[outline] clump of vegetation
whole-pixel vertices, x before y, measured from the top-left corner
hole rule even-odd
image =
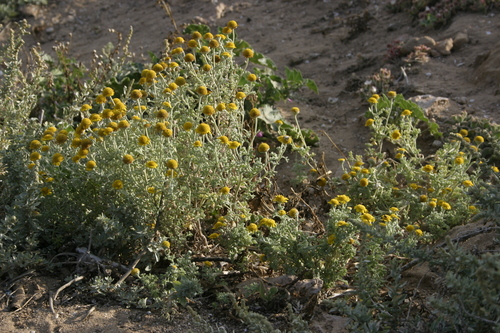
[[[27,27],[22,22],[1,55],[6,70],[1,84],[2,156],[0,243],[0,276],[12,278],[29,268],[56,270],[70,262],[75,273],[91,280],[79,289],[97,295],[111,296],[128,305],[166,311],[176,304],[183,306],[200,296],[239,317],[252,331],[277,331],[257,307],[284,313],[288,331],[304,332],[317,302],[351,319],[350,330],[360,332],[483,330],[498,325],[498,299],[493,295],[498,267],[496,254],[460,251],[457,238],[437,244],[451,228],[482,216],[498,223],[497,186],[498,127],[462,115],[444,133],[413,103],[389,89],[390,72],[382,69],[374,81],[382,94],[369,94],[365,125],[372,133],[363,155],[348,154],[339,161],[344,173],[336,178],[318,166],[310,149],[312,137],[298,122],[299,107],[292,107],[293,122],[287,123],[272,111],[272,103],[304,86],[314,89],[314,85],[291,69],[278,79],[266,58],[235,37],[236,22],[231,20],[214,35],[204,26],[191,26],[184,37],[176,37],[151,64],[138,64],[128,61],[127,40],[119,47],[109,49],[87,77],[81,66],[68,60],[62,49],[54,63],[33,49],[33,68],[21,67],[18,56]],[[415,264],[427,262],[444,281],[433,299],[419,299],[407,289],[401,275]],[[296,153],[300,167],[310,169],[293,195],[284,195],[276,186],[277,165],[286,162],[288,152]],[[297,282],[310,279],[319,282],[314,293],[299,301],[290,290]],[[444,143],[431,152],[420,147],[422,130]],[[343,284],[353,288],[334,301],[328,299],[329,291]],[[265,278],[286,274],[291,280],[285,284],[272,284]],[[45,71],[64,75],[47,87]],[[73,99],[56,100],[59,91],[74,91]],[[257,275],[259,279],[242,290],[237,283]],[[419,314],[411,317],[415,301],[425,305]],[[313,210],[307,200],[320,202],[321,212]]]
[[[458,12],[463,11],[486,12],[495,6],[498,1],[492,0],[423,0],[419,1],[407,0],[398,0],[396,1],[391,1],[388,6],[390,10],[397,12],[404,11],[411,15],[421,25],[426,27],[437,28],[447,25],[450,21]]]

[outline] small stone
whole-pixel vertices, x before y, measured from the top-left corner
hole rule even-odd
[[[457,50],[459,49],[466,44],[469,43],[469,37],[467,33],[463,32],[458,32],[453,38],[453,50]]]
[[[400,50],[401,55],[405,56],[413,52],[415,47],[420,45],[424,45],[430,48],[433,48],[436,44],[435,40],[433,38],[426,36],[422,37],[413,37],[404,43]]]
[[[445,56],[445,55],[449,55],[451,54],[451,50],[453,47],[453,41],[451,38],[447,38],[449,39],[446,39],[437,43],[434,47],[434,49],[442,55]]]

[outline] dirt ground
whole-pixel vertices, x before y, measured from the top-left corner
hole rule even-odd
[[[312,129],[320,135],[320,144],[314,150],[318,157],[324,156],[325,166],[335,174],[339,167],[338,160],[347,151],[361,152],[369,136],[362,117],[368,105],[357,92],[370,77],[384,67],[392,72],[391,89],[410,97],[421,95],[430,95],[449,99],[438,109],[430,110],[429,117],[442,121],[463,111],[494,121],[500,120],[500,16],[498,10],[488,13],[459,13],[447,27],[439,30],[426,30],[414,24],[406,13],[390,13],[386,7],[389,0],[252,0],[245,1],[197,0],[170,0],[172,16],[180,30],[185,23],[207,23],[213,30],[233,19],[239,23],[238,36],[274,61],[282,72],[287,67],[299,69],[306,78],[315,80],[319,88],[319,94],[305,90],[293,96],[292,100],[278,105],[284,112],[293,106],[301,107],[300,119],[303,127]],[[43,50],[50,53],[55,42],[71,41],[71,55],[84,62],[90,62],[93,50],[100,50],[115,37],[108,29],[113,29],[126,35],[131,25],[134,29],[131,49],[139,61],[149,61],[148,50],[160,55],[164,41],[175,30],[170,17],[155,0],[137,0],[107,1],[85,0],[63,1],[50,1],[49,6],[23,8],[34,33],[27,41],[28,45],[40,43]],[[32,278],[30,291],[33,298],[30,304],[19,312],[0,312],[1,332],[157,332],[204,331],[194,325],[191,317],[184,313],[170,321],[160,316],[141,310],[125,309],[115,305],[99,306],[86,317],[93,304],[57,305],[57,317],[49,310],[47,292],[56,290],[64,283],[56,280]],[[437,54],[424,63],[411,65],[400,61],[393,63],[387,59],[388,45],[398,40],[404,42],[413,37],[429,36],[439,42],[451,37],[455,42],[460,32],[464,45],[454,45],[449,55]],[[340,332],[345,321],[320,312],[314,317],[310,327],[315,332]],[[197,309],[212,327],[223,326],[229,331],[244,332],[235,320],[228,322]]]

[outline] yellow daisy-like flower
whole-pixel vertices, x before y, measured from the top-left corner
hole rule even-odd
[[[347,180],[351,178],[351,176],[347,173],[346,173],[342,175],[341,178],[343,180]]]
[[[32,162],[39,160],[41,158],[41,154],[37,152],[32,152],[30,155],[30,161],[34,161]]]
[[[48,187],[42,187],[40,190],[40,191],[43,196],[47,196],[52,194],[53,193],[51,189]]]
[[[192,48],[196,48],[198,46],[198,42],[196,40],[192,39],[188,41],[188,47]]]
[[[138,144],[142,146],[144,146],[150,144],[150,140],[147,136],[143,135],[141,135],[138,139]]]
[[[87,111],[93,108],[88,104],[83,104],[80,109],[83,112]]]
[[[300,109],[297,107],[293,107],[292,106],[291,111],[294,115],[298,115],[300,113]]]
[[[341,227],[349,225],[349,223],[345,221],[339,221],[336,223],[336,227]]]
[[[238,25],[236,21],[232,20],[230,21],[226,24],[226,28],[227,27],[231,29],[234,29],[238,27]]]
[[[366,126],[368,127],[373,125],[374,121],[374,119],[370,118],[366,120],[365,125]]]
[[[464,159],[461,157],[456,157],[454,161],[456,163],[454,164],[460,165],[464,164]]]
[[[234,103],[228,103],[227,105],[227,109],[230,110],[237,110],[238,108],[238,106]]]
[[[135,89],[131,91],[130,96],[131,99],[139,99],[143,97],[142,91],[137,89]]]
[[[316,182],[317,185],[321,187],[324,187],[327,183],[327,179],[323,177],[319,179]]]
[[[258,227],[255,223],[251,223],[246,227],[247,231],[248,231],[252,233],[258,231]]]
[[[209,105],[205,105],[207,106],[204,106],[202,111],[203,113],[204,114],[208,116],[215,114],[215,110],[213,106]]]
[[[212,239],[216,239],[216,238],[220,237],[220,234],[218,233],[213,233],[209,235],[208,238]]]
[[[152,187],[147,187],[147,189],[146,189],[148,193],[153,194],[157,192],[155,188],[156,187],[150,186]]]
[[[299,215],[299,211],[295,208],[293,208],[288,211],[287,215],[292,218],[297,218]]]
[[[362,213],[366,213],[368,212],[367,208],[363,205],[361,204],[357,204],[359,205],[354,206],[354,210],[355,208],[356,212],[360,213],[364,214]]]
[[[221,221],[216,222],[213,226],[212,229],[217,230],[215,229],[220,229],[222,227],[227,226],[227,224]]]
[[[30,143],[29,149],[32,150],[39,149],[42,145],[42,143],[38,140],[32,140]]]
[[[230,188],[226,186],[223,187],[218,191],[222,194],[226,195],[230,193]]]
[[[495,166],[493,166],[492,165],[491,170],[496,173],[500,172],[499,168]]]
[[[140,273],[140,269],[138,268],[133,268],[130,273],[130,275],[134,276],[138,276]]]
[[[203,95],[208,95],[208,89],[204,86],[199,86],[196,90],[198,94]]]
[[[169,159],[166,163],[167,168],[172,169],[177,169],[178,167],[178,163],[177,161],[173,159]]]
[[[387,94],[387,95],[389,98],[393,98],[397,96],[397,93],[394,91],[389,91]]]
[[[64,159],[64,156],[61,154],[59,153],[57,153],[52,156],[52,164],[56,166],[59,166]]]
[[[164,109],[160,109],[160,111],[159,109],[156,115],[157,118],[161,119],[165,119],[169,116],[168,112]]]
[[[327,243],[330,245],[333,245],[335,242],[336,236],[334,234],[330,234],[332,235],[329,235],[327,239]]]
[[[340,204],[345,204],[349,202],[350,201],[351,201],[350,197],[349,197],[346,195],[339,195],[335,198],[339,201]]]
[[[206,72],[210,71],[212,67],[211,65],[207,64],[206,64],[202,66],[202,70]]]
[[[377,104],[378,102],[376,98],[372,97],[370,97],[367,101],[372,104]]]
[[[213,34],[209,32],[208,32],[203,35],[203,39],[208,40],[210,40],[214,38]]]
[[[414,231],[417,236],[420,237],[423,235],[423,231],[421,229],[417,229]]]
[[[120,180],[115,180],[112,184],[112,188],[117,189],[122,189],[123,187],[123,182]]]
[[[470,187],[473,186],[473,182],[469,180],[464,180],[462,184],[466,187]]]
[[[427,195],[420,195],[419,197],[419,201],[422,202],[427,202],[428,200],[428,199]]]
[[[181,86],[185,85],[186,83],[186,79],[184,77],[180,76],[176,78],[174,82],[175,82],[176,85]]]
[[[158,167],[158,164],[154,161],[148,161],[145,165],[147,166],[145,167],[151,168],[153,169]]]
[[[466,129],[462,129],[458,132],[464,137],[468,136],[468,130]]]
[[[434,169],[434,167],[433,166],[428,164],[428,165],[423,166],[422,169],[424,171],[429,173],[433,171]]]
[[[211,41],[210,39],[209,46],[210,48],[214,49],[219,47],[220,45],[220,44],[216,39],[212,39]]]
[[[442,202],[441,205],[442,208],[446,210],[451,210],[451,208],[452,208],[450,204],[446,202]]]
[[[480,136],[476,136],[474,139],[475,142],[480,144],[481,143],[485,142],[484,141],[484,137]]]
[[[260,116],[261,114],[260,110],[256,108],[252,108],[249,112],[249,116],[254,119]]]
[[[283,203],[289,202],[288,201],[289,199],[282,195],[276,195],[273,199],[274,202]]]
[[[109,87],[105,87],[102,92],[102,95],[105,97],[110,97],[114,95],[114,91],[113,89]]]
[[[366,178],[361,178],[359,182],[360,186],[365,187],[367,187],[369,183],[369,180]]]
[[[339,206],[340,204],[340,202],[336,199],[332,199],[328,201],[328,203],[335,206]]]
[[[196,59],[194,55],[190,53],[186,54],[184,57],[184,61],[187,62],[194,62]]]
[[[28,169],[31,169],[35,167],[37,165],[35,163],[32,163],[28,164],[27,168],[28,166]]]
[[[229,144],[230,141],[229,140],[227,136],[221,136],[218,138],[221,143],[225,144]]]
[[[92,171],[96,166],[96,162],[91,160],[92,161],[88,161],[85,166],[86,167],[86,171]]]
[[[102,95],[98,95],[95,100],[96,103],[99,104],[104,104],[106,101],[106,97]]]
[[[211,129],[209,125],[205,123],[202,123],[198,125],[195,131],[199,134],[201,135],[205,135],[211,133]]]
[[[123,163],[125,164],[129,164],[133,163],[134,159],[132,155],[128,154],[125,154],[122,159]]]
[[[260,143],[258,147],[258,151],[262,153],[269,151],[270,147],[267,143]]]
[[[229,148],[234,149],[238,148],[238,147],[242,144],[237,141],[230,141],[228,144]]]
[[[390,222],[392,220],[392,216],[387,214],[385,214],[381,216],[382,220],[386,222]]]
[[[183,125],[183,129],[186,131],[190,131],[192,129],[193,125],[191,122],[185,122]]]
[[[293,141],[292,137],[291,137],[287,135],[282,135],[277,138],[280,143],[285,144],[291,144]]]
[[[401,116],[408,116],[412,114],[412,112],[410,110],[406,109],[401,113]]]
[[[201,141],[198,140],[194,142],[193,145],[195,147],[202,147],[203,145]]]
[[[415,227],[412,225],[407,225],[405,228],[407,232],[411,232],[415,230]]]
[[[363,213],[360,218],[362,222],[368,225],[371,225],[376,220],[374,216],[368,213]]]
[[[243,92],[237,92],[236,94],[236,98],[240,100],[244,99],[246,96],[247,95]]]
[[[397,140],[401,138],[401,134],[399,130],[396,130],[391,133],[391,137],[393,140]]]
[[[281,216],[282,216],[286,215],[286,211],[282,209],[278,211],[278,215]]]
[[[262,225],[266,226],[270,228],[272,228],[276,227],[276,221],[274,219],[266,218],[262,218],[260,221],[260,225]]]
[[[248,48],[244,50],[243,51],[242,53],[243,57],[248,58],[248,59],[253,57],[254,55],[254,51],[251,49]]]
[[[166,248],[170,248],[171,244],[169,241],[165,240],[164,241],[163,240],[161,244],[162,246],[162,247]]]

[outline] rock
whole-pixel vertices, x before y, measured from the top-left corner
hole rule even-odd
[[[434,50],[436,50],[440,54],[444,56],[446,55],[450,55],[451,54],[451,50],[453,47],[454,46],[453,41],[451,38],[449,38],[439,42],[434,46]]]
[[[418,105],[424,112],[427,117],[431,118],[441,118],[444,116],[444,112],[447,111],[450,106],[450,102],[448,98],[441,97],[437,97],[430,95],[419,95],[410,98],[410,100]]]
[[[426,36],[422,37],[413,37],[404,43],[400,50],[401,55],[405,56],[413,52],[415,47],[420,45],[424,45],[430,48],[433,48],[436,44],[435,40],[433,38]]]
[[[474,65],[478,66],[474,73],[473,79],[476,84],[488,86],[492,86],[492,84],[500,85],[500,43],[498,43],[487,53],[483,55],[478,56],[475,61]]]
[[[453,49],[454,51],[459,49],[466,44],[469,43],[469,37],[467,33],[465,32],[458,32],[453,38]]]
[[[348,333],[347,325],[349,321],[349,318],[333,315],[323,312],[316,314],[309,324],[309,328],[314,332],[321,333],[329,333],[333,332],[338,333]]]

